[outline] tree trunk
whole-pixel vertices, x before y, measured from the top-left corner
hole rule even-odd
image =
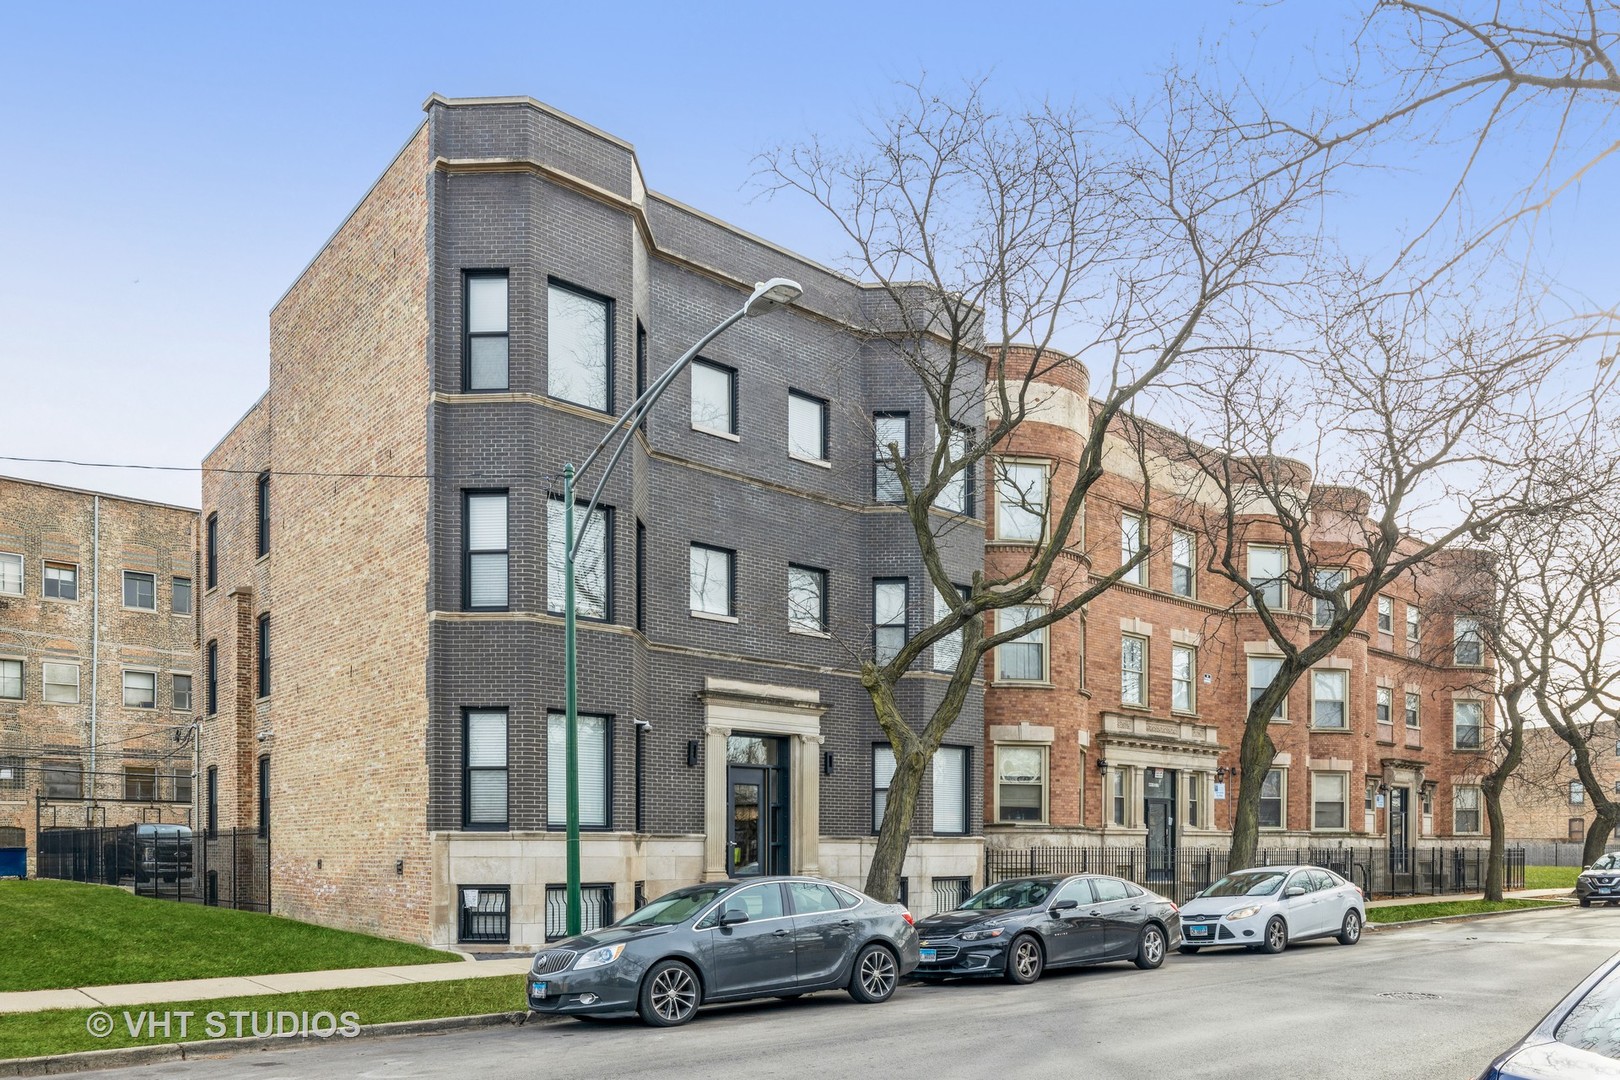
[[[880,901],[890,903],[898,900],[899,884],[917,800],[928,757],[918,749],[904,754],[896,751],[896,769],[891,781],[877,841],[865,884],[865,893]]]
[[[1583,866],[1589,866],[1604,854],[1609,840],[1620,820],[1620,806],[1606,801],[1596,804],[1596,815],[1584,838],[1582,862]]]
[[[1252,715],[1242,738],[1240,757],[1240,779],[1232,826],[1232,837],[1229,851],[1228,870],[1234,871],[1253,866],[1256,861],[1259,833],[1258,817],[1262,787],[1275,756],[1275,748],[1264,728],[1253,724]],[[1258,704],[1265,707],[1265,715],[1269,717],[1273,706],[1263,698]]]
[[[1503,899],[1505,872],[1505,825],[1500,796],[1500,785],[1495,774],[1488,776],[1482,786],[1489,826],[1489,843],[1488,860],[1484,886],[1485,900],[1498,901]]]

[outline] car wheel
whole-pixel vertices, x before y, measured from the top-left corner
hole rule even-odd
[[[692,969],[680,961],[664,960],[655,965],[643,981],[639,997],[638,1013],[643,1021],[651,1026],[670,1027],[686,1023],[695,1013],[700,1000],[700,987],[696,976]]]
[[[1009,982],[1021,985],[1025,985],[1035,982],[1040,976],[1044,967],[1044,952],[1038,940],[1031,935],[1026,934],[1018,937],[1009,946],[1005,976]]]
[[[1148,924],[1140,935],[1138,947],[1134,962],[1139,969],[1146,970],[1156,969],[1163,964],[1166,951],[1166,941],[1164,933],[1156,924]]]
[[[880,1003],[892,996],[898,981],[898,968],[893,954],[884,945],[870,944],[863,948],[856,958],[848,990],[852,998],[861,1003]]]
[[[1286,949],[1288,941],[1288,932],[1286,923],[1281,916],[1274,916],[1267,925],[1263,944],[1259,946],[1260,950],[1268,954],[1277,954],[1282,952]]]
[[[1591,904],[1590,899],[1584,897],[1579,899],[1580,906],[1584,908],[1589,908]]]
[[[1341,929],[1337,937],[1338,942],[1343,945],[1354,945],[1360,940],[1362,929],[1362,920],[1358,911],[1352,909],[1346,913]]]
[[[1178,952],[1185,955],[1195,955],[1199,953],[1201,947],[1194,945],[1184,945],[1178,946]]]

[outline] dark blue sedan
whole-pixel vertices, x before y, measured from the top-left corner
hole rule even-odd
[[[667,893],[611,926],[559,942],[536,955],[526,987],[530,1009],[538,1013],[585,1016],[637,1013],[648,1025],[671,1026],[689,1021],[701,1004],[772,996],[793,997],[816,990],[844,989],[859,1003],[887,1001],[899,980],[918,963],[917,935],[910,914],[902,905],[882,903],[843,885],[818,879],[766,877],[705,883]]]
[[[1554,1008],[1531,1032],[1491,1063],[1479,1080],[1595,1080],[1620,1077],[1620,953],[1599,967]]]

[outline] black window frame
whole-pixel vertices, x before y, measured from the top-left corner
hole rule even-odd
[[[509,708],[502,706],[469,706],[463,708],[461,729],[462,801],[461,828],[468,831],[508,831],[511,823],[511,713]],[[499,768],[488,766],[470,766],[470,718],[473,713],[502,713],[505,717],[505,765]],[[474,772],[498,772],[504,774],[507,786],[506,813],[501,822],[473,822],[471,815],[471,777]]]
[[[256,624],[255,649],[257,697],[261,699],[269,697],[271,692],[270,665],[271,660],[270,645],[270,613],[264,612],[259,615]]]
[[[979,463],[974,463],[957,474],[961,479],[963,490],[962,504],[960,508],[942,507],[938,500],[945,492],[944,488],[931,506],[947,513],[969,518],[977,517],[977,499],[978,495],[976,477]],[[948,420],[949,434],[946,441],[958,435],[962,436],[970,449],[976,437],[977,429],[970,425]],[[1051,469],[1049,466],[1047,481],[1049,486],[1051,479]],[[1050,500],[1050,491],[1048,486],[1047,496]]]
[[[819,462],[830,462],[830,400],[790,386],[788,390],[788,456],[801,460]],[[791,420],[792,400],[796,397],[816,405],[819,409],[820,427],[821,457],[811,457],[795,452],[792,440],[792,424]]]
[[[211,590],[217,587],[218,543],[218,513],[211,513],[206,520],[204,564],[205,574],[205,590]]]
[[[888,458],[887,445],[877,443],[876,422],[880,419],[897,419],[902,421],[904,429],[904,444],[901,448],[903,459],[910,459],[910,420],[911,414],[909,410],[875,410],[872,414],[874,425],[874,436],[873,453],[874,469],[872,491],[874,502],[880,505],[895,505],[904,503],[904,487],[900,484],[898,471],[893,468],[893,462]],[[887,498],[880,490],[880,477],[887,470],[901,490],[897,498]]]
[[[171,613],[188,617],[192,616],[195,612],[195,601],[192,577],[173,575],[171,579]],[[185,610],[181,611],[176,600],[183,594],[186,598],[186,605]]]
[[[615,746],[616,715],[608,712],[578,711],[575,717],[582,718],[588,716],[601,719],[604,723],[604,735],[603,820],[601,824],[587,824],[582,820],[579,825],[580,832],[613,832],[615,817]],[[544,718],[546,724],[542,767],[546,770],[548,789],[547,803],[543,812],[546,831],[566,831],[566,821],[555,824],[551,822],[549,806],[549,776],[551,748],[550,725],[553,716],[566,718],[566,709],[552,708],[545,711]]]
[[[462,358],[461,389],[463,393],[509,393],[511,386],[511,289],[510,268],[469,268],[462,271],[461,319],[462,335]],[[471,281],[479,278],[499,278],[507,281],[506,330],[501,332],[489,331],[473,332],[470,328],[470,303]],[[475,388],[472,384],[472,343],[474,338],[501,338],[507,341],[507,374],[503,386]]]
[[[615,510],[613,506],[598,504],[593,513],[601,514],[604,526],[605,593],[602,616],[584,614],[578,610],[577,573],[576,578],[576,615],[582,622],[615,623],[616,610],[614,582],[616,575]],[[562,505],[561,494],[547,496],[546,538],[548,574],[550,563],[550,545],[553,541],[554,532],[551,528],[550,514],[551,504]],[[586,526],[580,524],[582,511],[588,506],[588,499],[575,499],[575,521],[583,538]],[[563,606],[551,607],[549,587],[546,598],[547,613],[559,615],[563,614]],[[509,516],[508,545],[510,550],[510,520]],[[563,584],[560,580],[557,584],[560,592]]]
[[[209,766],[206,772],[206,804],[205,835],[211,839],[218,836],[218,766]]]
[[[458,916],[458,943],[477,944],[510,944],[511,908],[510,885],[458,885],[456,889]],[[466,894],[470,891],[476,893],[480,904],[485,896],[499,895],[503,897],[502,911],[497,912],[467,906]]]
[[[726,555],[727,577],[727,609],[723,614],[694,608],[690,609],[702,616],[720,616],[726,618],[737,618],[737,550],[692,540],[689,545],[688,573],[689,577],[688,599],[690,605],[690,549],[701,548],[707,551],[720,553]]]
[[[205,700],[206,714],[210,716],[217,715],[218,640],[209,640],[205,647]]]
[[[941,744],[929,764],[936,773],[940,767],[941,761],[938,750],[962,750],[963,814],[963,828],[959,830],[941,830],[936,827],[931,827],[931,834],[937,836],[966,836],[972,834],[973,816],[972,781],[973,773],[973,748],[971,744]],[[930,824],[937,820],[938,807],[934,806]],[[931,783],[929,790],[931,800],[935,789]]]
[[[868,758],[871,779],[869,789],[871,796],[870,806],[871,828],[871,835],[876,836],[880,833],[883,813],[886,813],[888,793],[892,790],[893,776],[897,768],[897,760],[894,755],[892,743],[885,741],[874,741],[871,745],[871,752]],[[877,762],[880,751],[887,753],[892,764],[888,783],[882,786],[877,784]],[[884,811],[880,813],[878,807],[878,792],[883,792]]]
[[[127,764],[122,767],[121,776],[123,801],[156,802],[158,791],[158,768],[154,765],[133,765]]]
[[[648,373],[647,334],[645,327],[639,316],[635,321],[635,396],[638,400],[646,390]],[[646,419],[644,414],[639,425],[644,431]]]
[[[157,576],[155,572],[130,570],[124,569],[121,577],[123,608],[127,610],[150,611],[155,613],[158,609],[156,582]],[[152,603],[150,607],[130,603],[130,587],[132,579],[138,582],[141,578],[150,579]]]
[[[694,430],[708,434],[723,434],[735,437],[740,435],[740,403],[739,374],[737,369],[704,356],[697,356],[688,365],[689,422]],[[691,404],[692,400],[691,381],[694,372],[700,366],[724,373],[727,377],[729,400],[729,428],[717,429],[697,424],[691,415]]]
[[[547,283],[548,342],[546,395],[579,407],[611,416],[616,414],[615,372],[617,343],[616,326],[617,302],[614,298],[574,284],[562,279],[548,276]],[[551,372],[549,350],[549,315],[550,309],[549,292],[553,288],[602,303],[606,307],[605,324],[606,331],[605,352],[605,407],[599,409],[595,406],[552,394],[550,382]]]
[[[817,633],[826,634],[829,630],[829,598],[830,576],[827,569],[789,561],[788,566],[789,576],[796,570],[816,576],[820,581],[819,597],[819,609],[817,613],[817,626],[813,629],[797,625],[792,621],[791,580],[789,584],[788,620],[790,629],[800,633]]]
[[[612,924],[615,920],[615,889],[612,883],[593,882],[581,884],[582,931],[587,933]],[[565,929],[556,929],[553,908],[562,908],[554,902],[566,896],[567,886],[560,884],[546,884],[545,889],[545,906],[543,910],[543,924],[547,943],[560,940],[568,936]],[[587,915],[595,908],[596,920],[593,926]]]
[[[79,568],[77,563],[52,560],[42,560],[41,575],[42,597],[65,601],[77,601],[79,597],[78,581],[79,575]],[[72,570],[71,585],[72,595],[66,596],[62,595],[62,579],[52,579],[51,573],[53,569],[60,571],[65,569]],[[155,580],[154,582],[154,601],[155,599]],[[53,584],[56,588],[53,594]]]
[[[635,523],[635,574],[634,578],[635,600],[635,614],[634,621],[635,629],[642,632],[646,630],[646,530],[644,522],[637,516]]]
[[[461,593],[462,611],[487,611],[498,612],[511,610],[511,562],[512,502],[510,488],[462,488],[461,511]],[[505,547],[501,549],[480,549],[474,552],[470,546],[470,502],[473,497],[501,495],[506,501],[506,528]],[[507,560],[507,578],[506,603],[501,605],[474,605],[472,601],[471,578],[472,556],[502,554]]]
[[[257,769],[257,800],[258,814],[257,833],[258,837],[268,839],[270,835],[270,793],[269,788],[270,766],[270,754],[259,755]]]
[[[881,631],[899,626],[902,632],[899,647],[889,658],[878,662],[885,665],[904,647],[909,638],[910,591],[908,577],[885,576],[872,578],[871,604],[873,633],[872,640],[874,661],[880,656],[879,639]],[[892,623],[878,624],[877,619],[877,595],[879,586],[898,584],[902,587],[903,600],[901,609],[902,619],[900,623]]]
[[[194,703],[194,692],[193,677],[190,672],[170,672],[171,696],[171,710],[191,713]],[[186,705],[182,708],[179,704],[179,697],[176,684],[177,679],[183,679],[187,681],[186,692]]]
[[[259,474],[256,487],[256,557],[268,556],[270,548],[270,473],[266,471]]]

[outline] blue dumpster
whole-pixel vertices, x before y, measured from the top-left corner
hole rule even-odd
[[[9,877],[26,878],[27,856],[27,850],[24,846],[13,848],[0,848],[0,877]]]

